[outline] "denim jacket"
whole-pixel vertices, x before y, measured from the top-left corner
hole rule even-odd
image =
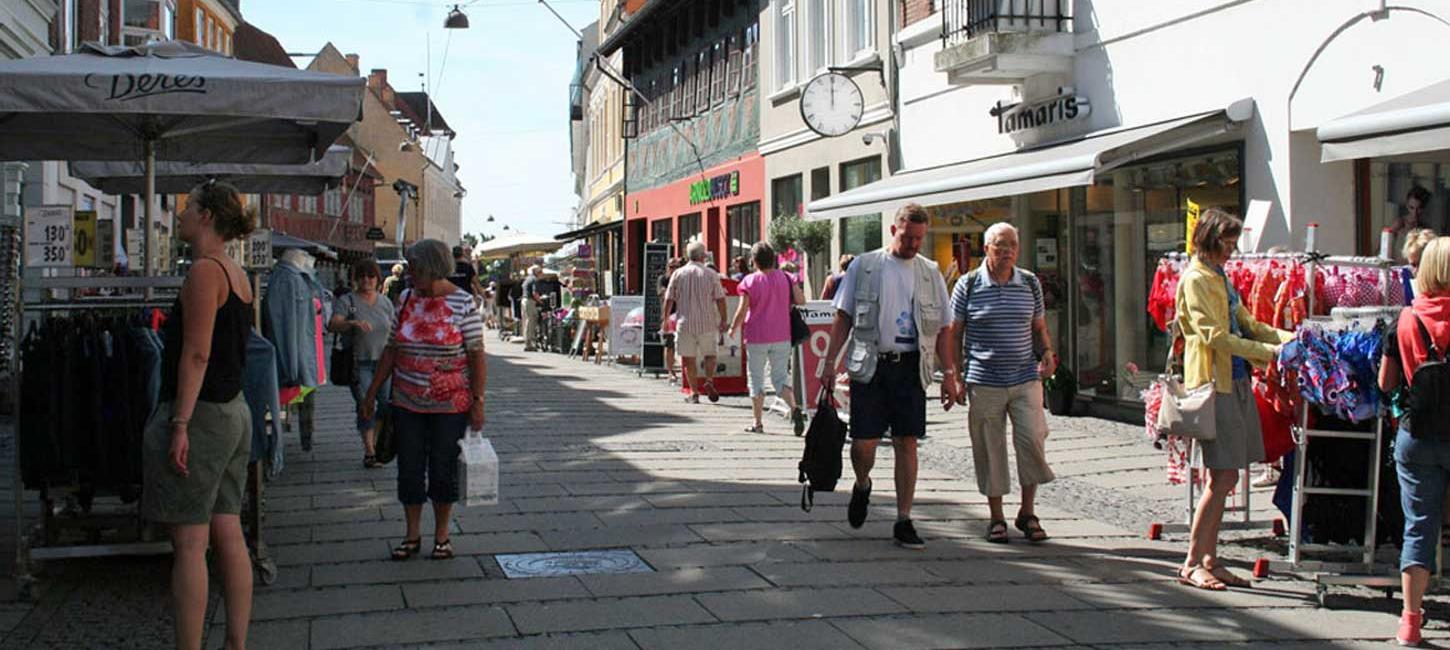
[[[280,386],[316,386],[320,382],[317,342],[320,335],[317,328],[315,300],[322,300],[324,324],[330,312],[330,296],[316,280],[313,274],[285,261],[279,261],[271,272],[264,301],[265,318],[265,330],[271,343],[276,347],[277,375]]]
[[[277,426],[280,419],[281,408],[279,400],[279,394],[276,351],[272,343],[253,331],[248,338],[243,392],[252,416],[252,463],[267,457],[269,476],[274,477],[280,474],[284,467],[283,446]],[[266,416],[270,412],[271,418],[269,423]]]

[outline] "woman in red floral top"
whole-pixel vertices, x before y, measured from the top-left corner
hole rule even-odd
[[[417,242],[406,253],[414,288],[402,294],[393,320],[392,335],[367,394],[360,406],[360,416],[370,419],[379,389],[390,376],[392,380],[392,402],[396,435],[399,499],[405,508],[406,538],[391,554],[395,560],[405,560],[417,555],[421,547],[420,521],[423,504],[431,499],[435,516],[433,559],[445,559],[454,556],[448,532],[452,508],[458,497],[457,461],[461,450],[458,444],[468,428],[483,428],[486,372],[482,318],[471,294],[448,281],[455,267],[450,249],[442,242],[430,239]]]

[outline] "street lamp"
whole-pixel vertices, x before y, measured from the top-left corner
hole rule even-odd
[[[444,29],[466,29],[470,28],[468,16],[462,12],[459,5],[455,5],[445,20]]]

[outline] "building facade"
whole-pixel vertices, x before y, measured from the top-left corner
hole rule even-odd
[[[890,47],[893,3],[889,0],[772,0],[761,13],[760,75],[764,81],[759,150],[765,160],[765,219],[802,215],[805,202],[820,199],[882,179],[891,173],[890,157],[896,117],[889,90],[896,74]],[[801,90],[815,77],[833,70],[847,76],[861,91],[863,102],[861,121],[849,132],[835,137],[824,137],[807,126],[801,107]],[[818,290],[834,266],[831,261],[841,254],[858,254],[882,246],[883,220],[880,212],[869,212],[834,220],[831,251],[808,260],[807,268],[812,290]]]
[[[764,3],[754,0],[712,3],[653,0],[649,2],[626,2],[624,23],[600,44],[599,55],[607,58],[622,50],[624,75],[643,97],[627,96],[624,122],[625,152],[625,229],[626,287],[631,294],[643,291],[641,262],[646,241],[670,242],[678,253],[691,241],[704,242],[720,268],[764,237],[764,164],[757,150],[760,132],[760,93],[757,61],[760,35],[759,16]]]
[[[896,90],[901,168],[894,176],[857,190],[809,203],[811,217],[841,218],[869,209],[889,212],[908,200],[923,203],[933,215],[927,247],[953,278],[981,263],[981,233],[994,221],[1012,221],[1022,233],[1021,265],[1036,270],[1046,289],[1049,324],[1084,397],[1099,405],[1132,405],[1140,387],[1162,368],[1169,340],[1148,322],[1145,305],[1153,272],[1164,253],[1184,249],[1188,203],[1254,214],[1248,239],[1261,251],[1277,245],[1302,250],[1308,225],[1318,224],[1317,249],[1340,254],[1376,253],[1379,228],[1404,215],[1405,194],[1417,185],[1430,191],[1428,212],[1443,221],[1447,197],[1445,168],[1435,161],[1394,159],[1321,162],[1326,153],[1317,130],[1335,119],[1423,88],[1448,76],[1434,54],[1450,48],[1450,10],[1437,2],[1353,3],[1203,1],[1164,3],[1103,1],[1030,3],[1026,13],[966,0],[896,3],[900,82]]]

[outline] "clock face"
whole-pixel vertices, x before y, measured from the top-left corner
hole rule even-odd
[[[848,133],[859,125],[864,111],[864,98],[858,85],[850,78],[838,73],[828,73],[816,77],[807,84],[801,96],[800,108],[803,119],[810,128],[822,136],[835,137]]]

